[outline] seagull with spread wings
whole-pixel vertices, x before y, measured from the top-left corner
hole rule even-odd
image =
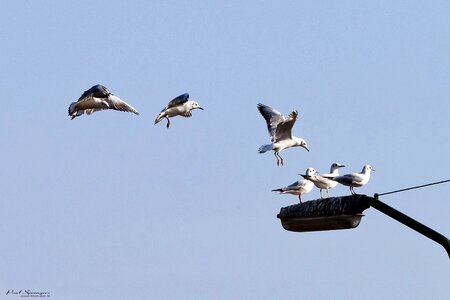
[[[273,149],[274,154],[277,159],[277,165],[283,165],[283,159],[279,153],[283,150],[287,148],[299,146],[305,148],[309,152],[307,144],[305,140],[292,135],[292,129],[298,116],[298,112],[293,110],[286,119],[281,113],[269,106],[259,103],[257,106],[259,111],[266,121],[268,130],[271,137],[272,143],[261,146],[258,151],[260,153],[264,153]]]
[[[167,118],[167,123],[166,127],[169,128],[170,126],[170,122],[169,118],[176,116],[182,116],[188,118],[192,116],[192,109],[199,109],[204,110],[197,102],[189,100],[189,94],[185,93],[175,98],[168,103],[166,107],[165,106],[155,120],[154,124],[159,123],[163,118]]]
[[[131,112],[137,115],[139,115],[138,111],[134,108],[118,97],[112,94],[105,86],[98,84],[85,91],[77,101],[70,104],[68,111],[68,113],[72,120],[77,117],[82,115],[85,113],[89,115],[97,111],[102,110],[111,109],[120,111]]]

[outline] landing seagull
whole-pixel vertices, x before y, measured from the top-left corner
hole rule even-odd
[[[86,112],[88,116],[96,111],[110,109],[121,111],[130,112],[139,115],[138,111],[134,108],[122,100],[118,97],[112,94],[105,86],[98,84],[85,91],[77,101],[70,104],[68,111],[68,113],[72,120],[77,117],[82,115]]]
[[[179,116],[179,115],[188,118],[192,116],[192,109],[199,109],[204,110],[196,101],[192,101],[188,100],[190,94],[186,93],[175,98],[168,103],[166,107],[165,106],[155,120],[154,124],[159,123],[163,118],[167,118],[167,123],[166,127],[169,128],[170,126],[170,117]]]
[[[287,194],[298,195],[298,197],[301,204],[302,202],[301,195],[308,193],[312,190],[314,186],[313,182],[307,179],[302,179],[286,187],[272,190],[272,191],[277,192],[281,194]],[[306,171],[306,175],[300,175],[303,176],[311,176],[315,174],[316,170],[313,168],[308,168]]]
[[[346,166],[338,163],[333,163],[330,168],[330,173],[328,174],[316,174],[311,176],[303,175],[302,176],[306,179],[308,179],[313,182],[316,187],[320,189],[320,196],[322,200],[323,198],[322,193],[323,189],[325,189],[327,193],[328,197],[330,197],[330,193],[329,191],[330,189],[335,187],[338,183],[337,181],[332,181],[334,180],[329,179],[329,177],[335,177],[339,176],[339,172],[338,169]]]
[[[260,103],[257,106],[259,111],[266,121],[268,130],[271,137],[272,143],[261,146],[258,151],[260,153],[264,153],[270,150],[274,150],[274,154],[277,159],[277,165],[283,165],[283,159],[279,153],[283,150],[287,148],[298,146],[305,148],[309,152],[306,141],[304,139],[296,137],[292,135],[292,129],[298,116],[298,111],[292,111],[287,119],[279,111]]]
[[[355,173],[334,177],[328,177],[331,179],[343,185],[348,186],[352,194],[355,195],[354,187],[361,187],[367,184],[370,178],[371,172],[376,170],[369,164],[365,165],[360,173]]]

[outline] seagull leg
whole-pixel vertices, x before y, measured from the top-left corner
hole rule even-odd
[[[300,193],[298,197],[299,199],[299,203],[302,203],[301,196],[301,195]]]
[[[280,161],[278,156],[276,152],[274,152],[274,154],[277,160],[277,166],[279,166],[280,165]]]
[[[275,154],[277,157],[277,164],[279,167],[280,163],[282,165],[284,165],[284,163],[283,159],[280,155],[279,153],[275,153]]]
[[[322,189],[320,189],[320,198],[323,199],[322,193]]]
[[[168,117],[166,117],[167,121],[167,125],[166,126],[168,130],[170,126],[170,121]]]
[[[354,191],[353,187],[350,187],[351,194],[354,195],[356,194]]]

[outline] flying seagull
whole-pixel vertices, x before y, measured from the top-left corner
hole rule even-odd
[[[355,195],[354,187],[361,187],[367,184],[370,178],[371,172],[376,170],[369,164],[365,165],[360,173],[355,173],[334,177],[328,177],[331,179],[343,185],[348,186],[352,194]]]
[[[314,186],[313,182],[307,179],[302,179],[286,187],[272,190],[272,191],[277,192],[281,194],[287,194],[298,195],[298,197],[301,204],[302,202],[301,195],[308,193],[312,190]],[[306,175],[300,175],[305,177],[309,176],[313,176],[316,172],[317,171],[313,168],[308,168],[306,171]]]
[[[269,106],[259,103],[257,106],[259,111],[266,121],[268,130],[271,137],[272,143],[261,146],[258,151],[260,153],[264,153],[270,150],[274,150],[274,154],[277,159],[277,165],[283,165],[283,159],[279,153],[283,150],[287,148],[298,146],[305,148],[309,152],[306,141],[304,139],[296,137],[292,135],[292,129],[298,116],[298,112],[296,111],[291,112],[287,119],[281,113]]]
[[[189,100],[189,94],[185,93],[175,98],[168,103],[167,106],[163,108],[161,112],[157,117],[154,124],[159,123],[163,118],[167,118],[167,123],[166,127],[169,128],[170,126],[170,122],[169,118],[180,115],[188,118],[192,116],[192,109],[199,109],[204,110],[197,102]]]
[[[325,189],[329,198],[330,195],[329,190],[334,187],[339,183],[328,178],[332,177],[336,177],[340,175],[338,169],[346,166],[338,163],[333,163],[330,168],[330,173],[328,174],[315,174],[311,176],[306,175],[302,175],[304,178],[309,180],[313,182],[316,187],[320,189],[320,196],[322,200],[323,198],[322,193],[323,189]]]
[[[114,95],[104,86],[98,84],[85,91],[77,101],[70,104],[68,111],[68,113],[72,120],[77,117],[82,115],[86,112],[88,116],[96,111],[110,109],[121,111],[130,112],[139,115],[138,111],[134,108],[122,100],[118,97]]]

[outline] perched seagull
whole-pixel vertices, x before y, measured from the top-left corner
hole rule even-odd
[[[304,148],[309,152],[306,141],[304,139],[293,136],[292,131],[293,126],[298,116],[298,111],[292,111],[287,119],[279,111],[260,103],[257,106],[259,111],[266,121],[268,130],[271,137],[272,143],[261,146],[258,151],[260,153],[264,153],[272,149],[277,159],[277,165],[283,165],[283,159],[279,153],[283,150],[291,147],[300,146]]]
[[[315,174],[311,176],[306,175],[302,175],[304,178],[309,180],[313,182],[316,187],[320,189],[320,195],[321,199],[323,199],[322,192],[323,189],[327,189],[326,190],[328,197],[330,196],[329,190],[334,187],[339,183],[328,178],[332,177],[336,177],[340,175],[338,169],[346,166],[338,163],[333,163],[330,168],[330,173],[328,174]]]
[[[355,173],[334,177],[328,177],[331,179],[343,185],[348,186],[352,194],[355,195],[354,187],[359,187],[363,186],[368,183],[372,171],[376,171],[375,170],[371,165],[365,165],[360,173]]]
[[[186,93],[175,98],[168,103],[166,107],[163,108],[161,112],[157,117],[154,124],[159,123],[163,118],[167,118],[167,123],[166,127],[169,128],[170,126],[170,122],[169,118],[180,115],[188,118],[192,116],[192,109],[199,109],[204,110],[196,101],[192,101],[188,100],[190,94]]]
[[[85,91],[77,101],[78,102],[74,102],[69,106],[68,113],[72,120],[77,117],[85,113],[89,115],[97,111],[101,110],[110,109],[122,111],[136,113],[134,114],[139,115],[138,111],[134,108],[122,100],[118,97],[114,95],[104,86],[98,84]]]
[[[302,203],[301,196],[302,195],[308,193],[312,190],[314,186],[313,182],[307,179],[303,179],[296,182],[286,187],[272,190],[272,191],[277,192],[281,194],[287,194],[298,195],[298,196],[300,203]],[[316,172],[317,171],[313,168],[308,168],[306,171],[306,175],[304,176],[313,176]]]

